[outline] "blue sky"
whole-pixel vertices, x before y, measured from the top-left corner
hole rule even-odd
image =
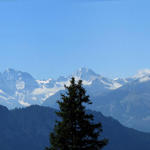
[[[118,76],[123,77],[127,77],[134,74],[141,69],[150,68],[150,21],[149,17],[150,13],[150,0],[116,0],[112,1],[88,0],[0,0],[0,71],[10,68],[29,72],[36,78],[45,78],[52,77],[56,78],[60,75],[67,75],[81,67],[86,67],[91,68],[96,72],[108,77],[114,77]]]

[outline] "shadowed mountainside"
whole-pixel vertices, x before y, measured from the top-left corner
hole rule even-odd
[[[56,110],[48,107],[36,106],[32,106],[25,108],[21,109],[17,109],[9,111],[6,107],[2,106],[0,106],[0,116],[1,120],[0,129],[0,149],[5,150],[43,150],[45,146],[49,145],[49,134],[53,129],[54,123],[55,125],[55,120],[58,119],[55,113]],[[100,112],[90,111],[89,112],[94,114],[96,123],[97,122],[101,122],[103,126],[103,136],[109,139],[109,143],[104,150],[141,150],[141,149],[145,150],[149,150],[150,148],[150,134],[137,131],[133,129],[130,129],[121,125],[119,122],[110,117],[104,117]]]

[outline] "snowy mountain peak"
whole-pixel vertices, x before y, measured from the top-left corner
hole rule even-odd
[[[92,70],[84,67],[82,68],[81,68],[74,73],[73,76],[80,79],[90,81],[95,79],[101,76],[97,74]]]
[[[11,73],[11,72],[15,72],[17,71],[11,68],[7,68],[4,72]]]
[[[150,69],[146,69],[142,70],[138,71],[138,73],[133,77],[137,79],[139,78],[142,78],[148,76],[150,76]]]
[[[77,73],[84,74],[97,75],[92,69],[89,69],[85,67],[81,67],[83,68],[79,68],[77,71]]]
[[[21,76],[25,76],[26,75],[31,76],[31,75],[25,72],[18,71],[14,69],[10,68],[6,69],[3,73],[3,77],[6,78],[10,78],[10,80],[14,79],[14,80],[20,77]]]
[[[3,73],[3,77],[6,77],[7,79],[11,78],[11,79],[15,77],[16,76],[18,71],[17,71],[13,69],[10,68],[6,69]]]

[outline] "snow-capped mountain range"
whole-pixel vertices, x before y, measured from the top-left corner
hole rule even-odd
[[[6,70],[2,73],[0,73],[0,104],[4,105],[11,109],[17,107],[28,106],[34,104],[41,104],[48,98],[56,93],[61,90],[64,90],[64,84],[68,85],[71,77],[74,76],[77,80],[81,79],[83,80],[83,84],[87,89],[91,95],[101,95],[102,93],[117,89],[130,82],[134,80],[138,80],[140,82],[144,82],[150,80],[150,70],[147,70],[141,71],[136,75],[133,77],[126,79],[117,78],[115,79],[109,79],[102,76],[96,73],[90,69],[85,68],[81,68],[71,75],[67,77],[60,76],[58,79],[51,79],[51,78],[47,80],[37,80],[28,73],[20,71],[17,71],[13,69],[8,69]]]

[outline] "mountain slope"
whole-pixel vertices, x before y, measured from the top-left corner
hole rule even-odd
[[[0,139],[0,149],[5,150],[21,150],[19,149],[26,150],[40,150],[44,149],[45,146],[49,145],[49,132],[51,132],[55,123],[55,120],[58,119],[55,114],[56,110],[46,107],[37,106],[33,106],[22,109],[9,110],[6,108],[2,106],[0,106],[0,116],[1,120],[0,129],[0,137],[4,137]],[[145,133],[130,129],[123,126],[117,121],[109,117],[104,117],[101,113],[93,111],[88,112],[93,113],[97,122],[102,122],[104,133],[103,131],[103,136],[109,138],[109,143],[104,150],[106,149],[111,150],[141,150],[141,149],[145,150],[149,150],[150,148],[150,134]]]
[[[149,132],[150,130],[150,125],[149,127],[150,121],[150,81],[142,82],[138,81],[140,80],[136,80],[120,88],[110,92],[102,96],[93,97],[92,99],[94,100],[93,104],[92,109],[100,111],[104,114],[106,115],[115,117],[117,119],[125,125],[131,127],[147,132]]]

